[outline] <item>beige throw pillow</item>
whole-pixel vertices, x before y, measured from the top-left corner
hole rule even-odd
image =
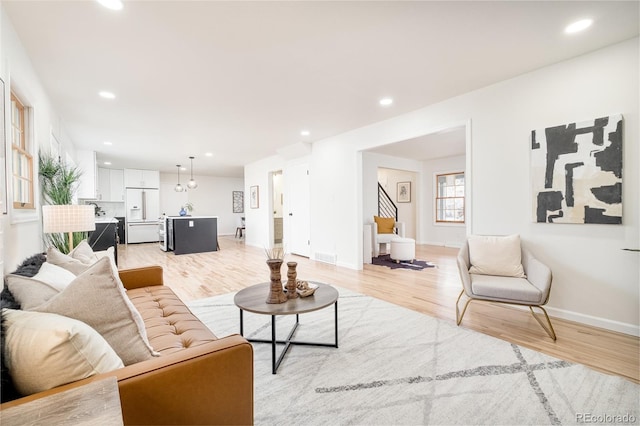
[[[472,235],[468,237],[469,253],[471,266],[469,272],[473,274],[506,276],[511,277],[526,278],[521,262],[521,247],[520,236],[516,234],[507,236],[488,236]]]
[[[115,370],[123,367],[123,363],[106,341],[97,332],[87,325],[79,321],[59,315],[44,313],[5,309],[2,314],[6,331],[5,342],[5,361],[17,390],[24,395],[40,392],[98,374]]]
[[[82,321],[92,327],[102,335],[126,365],[137,363],[158,355],[149,345],[144,324],[141,316],[128,298],[119,277],[114,273],[106,257],[98,261],[85,272],[80,275],[60,293],[42,305],[38,306],[35,310],[42,312],[56,313]]]
[[[49,247],[46,255],[47,261],[57,266],[59,266],[75,274],[75,275],[79,275],[86,271],[91,265],[91,263],[84,263],[80,260],[74,258],[68,255],[62,253],[54,247]]]

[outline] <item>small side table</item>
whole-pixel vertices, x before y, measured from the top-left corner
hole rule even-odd
[[[290,299],[283,303],[277,304],[269,304],[265,302],[268,296],[270,283],[257,284],[238,291],[234,298],[234,302],[240,311],[240,334],[244,335],[243,311],[271,316],[271,339],[246,339],[251,342],[270,343],[272,347],[272,374],[276,374],[278,368],[291,345],[299,345],[333,347],[338,348],[338,291],[330,285],[309,281],[319,286],[311,297]],[[299,324],[299,314],[306,313],[322,309],[334,304],[335,343],[304,342],[291,340]],[[296,315],[296,321],[285,340],[276,340],[276,315]],[[276,344],[285,344],[285,346],[276,361]]]
[[[123,426],[123,421],[117,381],[115,377],[108,378],[45,397],[4,409],[0,413],[2,426],[51,425],[116,426]]]

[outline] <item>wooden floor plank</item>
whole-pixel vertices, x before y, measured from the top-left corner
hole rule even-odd
[[[640,339],[629,335],[609,331],[561,319],[551,318],[559,340],[552,341],[528,311],[499,304],[471,302],[461,326],[566,360],[581,363],[600,371],[621,376],[640,384]],[[417,258],[435,263],[438,267],[417,271],[400,269],[392,270],[383,266],[366,265],[361,272],[307,259],[299,256],[288,255],[285,260],[298,262],[298,278],[330,283],[455,323],[455,302],[461,289],[461,284],[455,260],[457,249],[425,245],[416,245]],[[118,247],[119,268],[123,269],[148,265],[162,265],[166,282],[185,302],[236,291],[256,283],[268,281],[270,275],[263,249],[244,245],[244,240],[223,236],[219,240],[221,250],[217,252],[181,255],[160,251],[158,244],[140,244],[122,245]],[[286,280],[286,265],[282,270]]]

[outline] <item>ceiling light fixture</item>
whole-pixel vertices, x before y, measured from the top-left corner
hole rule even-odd
[[[111,146],[112,144],[113,143],[109,141],[106,141],[102,143],[107,146]]]
[[[565,28],[565,33],[570,34],[576,33],[582,31],[586,29],[592,25],[593,21],[592,19],[584,19],[577,21],[569,25]]]
[[[102,97],[106,99],[115,99],[115,94],[111,93],[113,92],[103,91],[101,91],[97,94]]]
[[[205,153],[205,156],[210,157],[214,156],[213,155],[213,153],[209,152]]]
[[[97,0],[98,3],[107,8],[113,10],[120,10],[123,8],[123,4],[121,0]]]
[[[393,103],[393,99],[391,98],[382,98],[379,102],[380,105],[383,106],[388,106],[392,104]]]
[[[301,136],[308,136],[310,135],[310,131],[306,130],[303,130],[300,132]]]
[[[104,165],[111,165],[112,163],[108,161],[104,161]]]
[[[187,184],[187,187],[190,189],[196,189],[198,185],[197,184],[193,177],[193,161],[194,157],[190,155],[189,159],[191,160],[191,178]]]
[[[178,169],[178,182],[174,189],[177,192],[182,192],[184,191],[184,187],[180,184],[180,171],[181,165],[176,165],[176,166]]]

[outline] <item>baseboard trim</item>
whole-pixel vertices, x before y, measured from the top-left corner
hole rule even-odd
[[[424,242],[420,242],[419,244],[430,245],[443,247],[456,248],[461,248],[463,243],[452,242],[434,241],[428,241]]]
[[[638,337],[640,337],[640,326],[608,319],[575,312],[547,306],[546,309],[551,317],[559,318],[604,329],[618,332]]]

